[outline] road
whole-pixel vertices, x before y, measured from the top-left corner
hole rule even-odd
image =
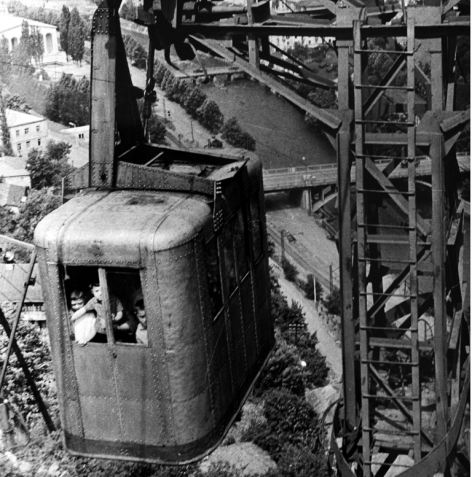
[[[266,205],[267,225],[273,242],[278,245],[280,241],[280,235],[283,230],[291,234],[291,241],[286,237],[285,244],[289,260],[298,268],[301,274],[300,278],[306,279],[306,274],[312,273],[325,288],[329,288],[330,276],[330,266],[333,273],[333,285],[339,288],[339,257],[335,242],[328,239],[326,231],[318,225],[313,217],[308,215],[306,211],[298,207],[290,207],[277,202],[269,194],[266,198]],[[296,256],[290,256],[292,250],[296,251]]]
[[[314,302],[305,298],[303,293],[295,285],[284,278],[281,269],[276,263],[271,260],[270,263],[278,279],[283,294],[287,299],[289,304],[293,301],[299,303],[305,315],[305,319],[310,333],[316,332],[318,340],[317,348],[326,358],[327,364],[330,369],[330,382],[340,383],[342,379],[342,361],[341,348],[336,342],[335,338],[330,334],[315,306]]]

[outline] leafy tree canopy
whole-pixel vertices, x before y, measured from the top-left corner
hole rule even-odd
[[[60,197],[53,194],[51,189],[44,188],[40,190],[32,190],[26,202],[21,206],[19,215],[17,219],[17,224],[14,233],[14,235],[17,239],[28,242],[32,242],[33,238],[34,230],[42,218],[60,206],[62,202]]]
[[[34,149],[29,152],[26,164],[26,169],[30,174],[33,189],[41,189],[51,187],[58,187],[61,183],[62,178],[70,172],[72,168],[67,161],[71,146],[64,142],[57,142],[50,141],[47,145],[45,151]]]

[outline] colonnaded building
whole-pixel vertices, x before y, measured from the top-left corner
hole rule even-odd
[[[58,43],[58,34],[56,26],[37,21],[1,13],[0,16],[0,40],[7,38],[9,51],[15,48],[19,43],[21,35],[23,21],[27,21],[31,29],[33,27],[39,31],[43,38],[44,50],[44,60],[46,61],[51,57],[55,56],[59,52]]]

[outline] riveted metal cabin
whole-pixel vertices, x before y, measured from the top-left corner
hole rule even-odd
[[[221,167],[212,166],[206,183],[220,189],[219,211],[212,197],[203,194],[174,191],[141,191],[137,190],[89,191],[77,196],[49,215],[37,226],[35,236],[41,275],[47,278],[44,284],[49,330],[54,360],[66,447],[73,452],[86,455],[164,462],[187,462],[200,457],[216,446],[232,421],[273,344],[272,324],[269,315],[266,279],[268,272],[260,164],[256,159],[229,162]],[[70,316],[70,295],[73,289],[84,289],[98,277],[103,300],[109,299],[105,339],[79,344],[74,340]],[[143,297],[147,320],[148,344],[143,345],[119,334],[112,318],[112,297],[118,298],[125,314],[131,314],[136,297]],[[191,175],[171,171],[161,172],[169,178],[191,179]],[[195,164],[174,166],[188,172],[195,169]]]

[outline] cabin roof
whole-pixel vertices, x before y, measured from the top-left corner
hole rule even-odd
[[[44,218],[37,227],[35,233],[35,245],[48,249],[48,260],[74,265],[144,266],[147,253],[170,249],[191,240],[212,217],[208,199],[202,196],[171,192],[154,192],[130,190],[112,191],[92,191],[74,198]]]

